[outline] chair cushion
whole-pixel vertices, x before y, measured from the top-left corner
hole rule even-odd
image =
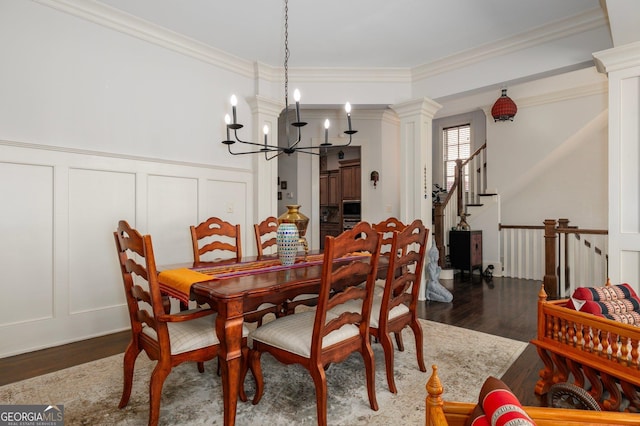
[[[307,311],[278,318],[258,328],[250,334],[249,338],[275,347],[308,358],[310,357],[311,341],[316,311]],[[357,326],[351,324],[347,324],[324,337],[323,342],[323,348],[325,348],[359,334],[359,330]],[[327,312],[327,322],[332,319],[338,317],[334,314]]]
[[[192,320],[181,322],[171,322],[167,323],[171,348],[171,354],[174,355],[214,345],[218,345],[220,342],[215,330],[215,320],[218,314],[214,314]],[[142,328],[142,333],[157,341],[157,333],[153,328],[146,326]],[[243,337],[247,337],[250,331],[243,325]]]
[[[291,301],[295,302],[300,301],[313,299],[318,297],[318,294],[301,294],[296,296],[292,299],[288,299]]]
[[[382,294],[374,294],[370,322],[370,328],[379,328],[379,320],[382,301]],[[360,312],[362,301],[352,300],[346,302],[331,309],[330,312],[336,315],[339,315],[344,312]],[[390,320],[410,312],[409,309],[405,304],[400,304],[392,309],[389,313],[388,318]]]

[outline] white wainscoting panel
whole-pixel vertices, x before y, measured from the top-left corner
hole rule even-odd
[[[146,197],[148,201],[147,218],[147,231],[152,237],[153,244],[156,261],[158,265],[193,261],[192,246],[189,226],[197,224],[198,198],[198,179],[174,176],[150,175],[147,180],[147,190]]]
[[[0,231],[0,267],[2,271],[0,306],[0,327],[19,323],[36,321],[50,318],[54,315],[53,254],[53,229],[54,225],[53,206],[54,202],[53,187],[54,169],[50,166],[0,162],[0,208],[1,212]],[[3,341],[2,347],[8,342]]]
[[[0,358],[129,329],[129,322],[113,235],[119,220],[126,220],[141,233],[152,235],[158,265],[193,261],[189,226],[215,214],[242,227],[244,244],[253,242],[251,214],[253,205],[251,196],[253,177],[251,170],[214,167],[204,164],[169,161],[0,140],[0,208],[2,220],[0,226],[0,266],[2,271],[0,309]]]
[[[118,220],[125,219],[134,227],[135,211],[136,175],[132,173],[81,169],[69,169],[69,224],[69,265],[69,310],[71,314],[118,306],[125,306],[126,302],[124,297],[122,280],[117,259],[113,234]]]
[[[247,182],[215,179],[208,179],[204,181],[201,197],[203,201],[199,213],[200,213],[199,222],[203,221],[210,217],[216,216],[232,224],[246,224],[241,226],[243,256],[248,256],[256,253],[253,227],[253,223],[248,215],[247,202]]]

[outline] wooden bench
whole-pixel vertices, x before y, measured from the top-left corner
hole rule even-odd
[[[640,421],[640,414],[617,413],[598,411],[589,411],[569,409],[524,406],[524,410],[534,420],[538,426],[556,426],[560,424],[564,426],[581,425],[616,425],[620,426],[631,425],[638,425]],[[432,374],[426,385],[427,394],[426,401],[426,426],[463,426],[470,416],[475,406],[475,403],[450,402],[442,400],[443,387],[437,374],[437,368],[434,364]],[[469,389],[471,393],[480,391],[480,389],[475,390]]]
[[[640,400],[638,390],[640,383],[639,358],[640,328],[566,307],[568,299],[549,301],[543,286],[539,292],[537,338],[531,341],[537,348],[538,353],[545,366],[540,372],[541,379],[536,383],[535,393],[543,396],[554,383],[567,382],[572,374],[573,378],[572,383],[585,389],[596,399],[603,410],[639,412],[640,408]]]

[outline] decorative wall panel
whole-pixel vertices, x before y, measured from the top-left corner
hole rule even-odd
[[[0,326],[49,318],[53,315],[54,280],[53,273],[53,228],[54,224],[53,209],[54,198],[53,191],[54,167],[38,165],[0,162],[0,210],[2,211],[0,225],[0,267],[2,274],[0,285],[3,295],[0,299]]]
[[[126,173],[96,170],[78,169],[70,169],[69,174],[69,306],[70,313],[84,312],[113,306],[126,304],[122,287],[122,281],[115,249],[113,234],[119,220],[123,219],[135,226],[136,177],[134,173]]]

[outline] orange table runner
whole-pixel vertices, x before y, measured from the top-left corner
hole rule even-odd
[[[297,258],[295,264],[288,266],[282,265],[279,259],[258,260],[250,262],[230,264],[191,269],[186,268],[172,269],[163,271],[158,275],[161,291],[186,303],[190,300],[190,291],[191,285],[200,282],[216,279],[222,279],[236,276],[253,274],[307,266],[317,264],[321,264],[323,260],[323,254],[309,255],[306,260],[302,257]]]
[[[186,268],[180,268],[178,269],[173,269],[160,272],[158,278],[162,291],[185,302],[188,302],[190,293],[190,288],[192,284],[205,281],[212,279],[212,276]]]
[[[218,266],[210,266],[192,269],[184,268],[165,270],[158,275],[161,291],[186,303],[190,300],[190,291],[191,285],[200,282],[217,279],[221,279],[274,271],[304,267],[322,264],[323,260],[323,254],[308,255],[305,261],[305,257],[298,257],[293,265],[282,265],[279,259],[258,260],[244,263],[227,264]],[[355,258],[368,254],[364,253],[357,255],[347,256]]]

